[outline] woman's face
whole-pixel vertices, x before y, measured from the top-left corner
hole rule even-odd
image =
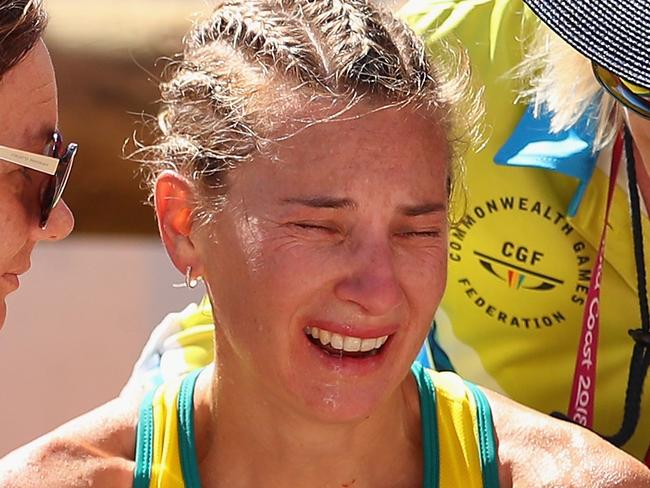
[[[37,241],[45,239],[61,239],[69,234],[73,225],[73,217],[63,201],[52,211],[47,227],[43,231],[39,226],[40,192],[46,179],[43,174],[0,160],[0,327],[4,321],[6,314],[5,296],[19,287],[18,276],[27,271],[30,265],[30,255]],[[39,42],[26,57],[0,80],[0,145],[41,154],[57,124],[57,105],[55,79],[49,55],[43,43]]]
[[[224,377],[238,384],[265,388],[265,395],[317,418],[339,421],[363,418],[400,386],[422,343],[442,295],[446,279],[448,150],[443,133],[430,120],[406,110],[386,109],[354,119],[318,124],[279,144],[275,160],[260,158],[232,172],[228,203],[215,222],[198,230],[197,246],[217,319],[218,368]]]

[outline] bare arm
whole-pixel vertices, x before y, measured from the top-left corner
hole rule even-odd
[[[4,488],[23,488],[58,487],[63,488],[100,487],[132,487],[135,429],[137,418],[137,405],[120,399],[116,399],[74,420],[0,459],[0,485]]]
[[[650,470],[641,463],[623,451],[614,447],[595,434],[579,426],[558,420],[525,407],[491,391],[485,391],[493,408],[494,423],[499,446],[500,474],[502,488],[511,486],[515,488],[531,487],[566,488],[606,488],[645,488],[650,487]]]

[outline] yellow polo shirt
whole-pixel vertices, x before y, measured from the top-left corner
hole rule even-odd
[[[413,28],[430,44],[442,36],[453,35],[468,49],[477,83],[484,85],[489,142],[482,152],[467,157],[468,213],[460,227],[450,232],[448,287],[436,318],[438,341],[461,376],[499,391],[542,412],[567,411],[589,278],[603,225],[611,149],[602,152],[575,217],[568,216],[567,209],[579,183],[575,178],[545,169],[496,165],[493,159],[515,129],[526,107],[514,102],[521,85],[508,74],[520,61],[536,20],[519,0],[419,0],[408,3],[401,11]],[[633,342],[626,331],[640,326],[630,215],[623,164],[611,211],[601,295],[601,325],[595,397],[594,429],[603,435],[615,434],[621,425],[629,364]],[[639,426],[625,449],[642,459],[650,443],[650,389],[646,385]],[[643,215],[644,247],[650,251],[648,219]]]
[[[486,121],[490,138],[482,151],[467,158],[468,213],[461,225],[450,233],[448,287],[436,319],[438,341],[462,377],[500,392],[541,412],[567,411],[589,278],[602,229],[611,149],[602,152],[574,218],[567,213],[579,183],[575,178],[546,169],[497,165],[493,158],[510,139],[527,106],[514,103],[523,86],[510,72],[522,59],[526,43],[537,21],[519,0],[413,0],[400,12],[429,45],[448,34],[460,40],[469,52],[476,81],[485,87]],[[601,322],[595,401],[595,430],[604,435],[614,434],[621,425],[629,364],[633,343],[626,330],[640,327],[630,219],[623,166],[611,211],[601,295]],[[200,306],[191,305],[181,313],[170,314],[152,335],[125,390],[145,388],[208,363],[213,355],[211,310],[206,299]],[[646,387],[642,402],[641,418],[636,433],[624,449],[642,460],[650,441],[650,387]],[[645,250],[650,250],[648,220],[645,214],[643,220]]]

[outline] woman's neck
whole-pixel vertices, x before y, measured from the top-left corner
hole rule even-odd
[[[399,390],[367,417],[360,421],[342,424],[314,419],[295,411],[253,379],[242,375],[234,376],[225,365],[219,365],[220,374],[212,376],[212,385],[207,374],[197,389],[197,451],[201,468],[202,486],[209,488],[218,486],[313,487],[412,487],[421,484],[422,462],[418,393],[413,378],[409,375]]]

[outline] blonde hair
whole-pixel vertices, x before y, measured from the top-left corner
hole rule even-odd
[[[523,62],[518,66],[516,76],[528,82],[528,88],[522,92],[522,97],[531,102],[536,112],[547,110],[551,112],[551,131],[558,132],[573,126],[593,105],[597,107],[594,113],[595,133],[595,150],[600,149],[611,141],[622,121],[620,110],[612,97],[601,88],[594,76],[591,62],[540,22],[534,35],[531,45]]]
[[[460,56],[454,58],[459,74],[454,74],[441,63],[432,63],[421,40],[400,20],[366,0],[233,0],[218,4],[209,17],[198,22],[185,38],[183,54],[170,67],[170,76],[161,84],[162,108],[157,120],[154,145],[140,147],[133,155],[148,166],[150,188],[161,170],[170,169],[184,176],[197,187],[195,218],[207,222],[226,200],[226,173],[292,132],[276,137],[276,132],[287,127],[298,130],[311,124],[335,119],[343,113],[326,116],[336,104],[348,107],[363,101],[382,108],[407,105],[434,115],[445,131],[452,152],[457,155],[464,144],[475,137],[481,110],[476,94],[471,93],[467,58]],[[295,114],[306,107],[311,114],[295,118]],[[451,173],[457,173],[460,165],[456,164]]]

